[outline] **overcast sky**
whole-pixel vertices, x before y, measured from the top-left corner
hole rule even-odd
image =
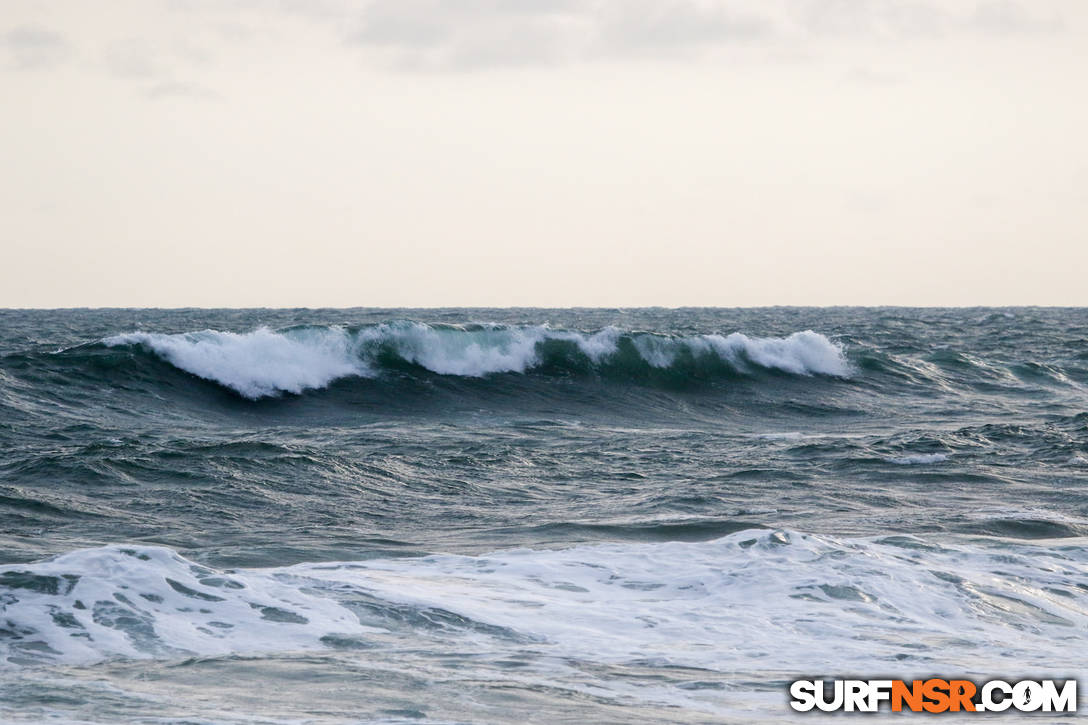
[[[1081,0],[300,0],[1,0],[0,16],[0,306],[565,306],[839,304],[1088,304],[1088,2]]]

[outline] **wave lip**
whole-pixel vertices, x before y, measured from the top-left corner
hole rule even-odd
[[[794,333],[784,338],[751,338],[741,333],[734,333],[726,337],[711,335],[688,338],[684,341],[697,353],[709,348],[725,360],[743,364],[745,358],[758,366],[799,375],[819,374],[837,377],[848,377],[851,373],[851,368],[845,357],[842,347],[832,342],[824,336],[810,330]]]
[[[545,325],[523,326],[483,325],[439,326],[403,321],[378,324],[353,330],[335,326],[291,328],[277,332],[263,327],[244,334],[211,330],[178,334],[136,332],[108,337],[101,342],[110,347],[133,345],[144,347],[181,370],[222,385],[250,399],[323,388],[341,377],[375,377],[390,364],[417,366],[438,375],[481,377],[498,373],[526,373],[545,366],[608,375],[618,370],[670,370],[680,372],[709,368],[744,375],[763,368],[801,376],[849,377],[853,373],[842,346],[809,329],[781,338],[757,338],[734,332],[727,336],[712,334],[683,337],[641,332],[629,332],[610,327],[591,333],[553,329]]]

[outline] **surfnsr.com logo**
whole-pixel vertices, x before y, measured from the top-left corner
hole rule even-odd
[[[882,679],[797,680],[790,684],[790,705],[795,711],[804,712],[812,711],[877,712],[885,703],[893,712],[908,711],[934,713],[957,712],[1000,712],[1012,709],[1021,712],[1077,712],[1077,680],[1022,680],[1014,682],[991,680],[978,685],[968,679],[932,679],[911,681]]]

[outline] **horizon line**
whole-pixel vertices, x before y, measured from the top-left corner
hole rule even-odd
[[[210,306],[201,305],[181,306],[66,306],[47,307],[17,306],[0,307],[0,312],[95,311],[143,310],[166,311],[207,310],[306,310],[310,311],[327,310],[619,310],[672,310],[795,309],[1019,309],[1088,309],[1088,304],[961,304],[957,305],[861,304],[776,304],[770,305],[588,305],[553,306],[515,305],[506,306],[490,305],[429,305],[407,306],[403,305],[301,306]]]

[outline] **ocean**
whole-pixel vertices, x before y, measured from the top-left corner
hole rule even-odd
[[[816,720],[789,710],[787,683],[800,678],[961,676],[976,680],[1085,676],[1088,659],[1088,309],[968,309],[846,308],[666,309],[0,310],[0,721],[18,723],[741,723]]]

